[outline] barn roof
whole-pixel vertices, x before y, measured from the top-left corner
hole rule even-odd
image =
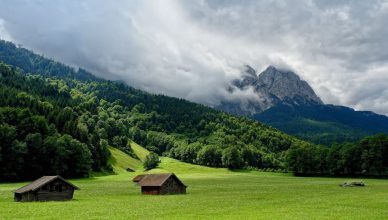
[[[167,180],[170,178],[174,178],[182,185],[186,187],[176,176],[174,173],[166,173],[164,174],[148,174],[143,177],[139,182],[138,184],[141,186],[162,186],[166,180]]]
[[[144,174],[139,175],[135,176],[132,180],[134,182],[140,182],[143,177],[147,175]]]
[[[44,176],[34,181],[29,184],[18,189],[13,192],[18,193],[23,193],[31,191],[35,191],[37,189],[53,181],[54,180],[59,179],[75,188],[75,189],[79,190],[79,188],[58,175],[56,176]]]

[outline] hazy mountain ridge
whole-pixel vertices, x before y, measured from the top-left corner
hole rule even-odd
[[[66,77],[83,81],[92,80],[98,81],[100,79],[94,75],[87,71],[81,68],[77,70],[64,64],[34,53],[34,52],[21,47],[9,42],[0,39],[0,60],[15,67],[20,71],[24,73],[39,73],[40,75],[54,77]]]

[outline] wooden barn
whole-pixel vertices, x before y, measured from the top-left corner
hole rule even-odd
[[[60,176],[44,176],[29,184],[18,189],[14,191],[14,197],[15,201],[58,201],[71,200],[73,197],[74,190],[79,190],[79,188],[71,183],[67,181]]]
[[[143,175],[138,183],[141,187],[141,192],[144,194],[156,195],[173,194],[185,194],[187,186],[184,185],[178,178],[175,174],[171,173],[167,173],[165,174],[153,174]]]

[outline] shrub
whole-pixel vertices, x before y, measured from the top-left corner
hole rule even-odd
[[[144,168],[147,170],[149,170],[157,167],[160,162],[159,157],[157,154],[152,152],[148,155],[147,155],[143,164]]]

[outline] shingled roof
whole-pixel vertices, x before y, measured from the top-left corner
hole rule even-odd
[[[167,180],[171,177],[176,179],[180,184],[186,187],[176,176],[174,173],[166,173],[164,174],[150,174],[146,175],[139,181],[138,185],[143,186],[162,186],[166,180]]]
[[[77,190],[79,190],[79,188],[58,175],[56,176],[44,176],[36,180],[29,184],[18,189],[13,192],[16,193],[23,193],[31,191],[34,191],[47,184],[57,179],[60,179],[73,187]]]

